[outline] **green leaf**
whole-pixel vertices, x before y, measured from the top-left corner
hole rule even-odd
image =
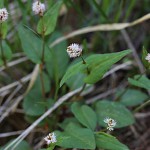
[[[31,149],[29,145],[26,141],[21,141],[17,147],[16,146],[15,150],[31,150]],[[0,150],[4,150],[6,147],[7,146],[12,142],[14,141],[12,140],[5,145],[6,146],[0,147]],[[7,149],[10,150],[12,150],[12,148]]]
[[[104,119],[107,117],[114,119],[117,122],[116,127],[117,128],[119,128],[127,126],[133,124],[135,120],[134,121],[134,117],[132,113],[123,105],[119,103],[115,102],[104,101],[100,101],[96,103],[96,110],[98,117],[99,124],[103,126],[104,127],[108,126],[104,123]]]
[[[84,80],[85,83],[91,84],[95,83],[101,79],[106,72],[110,69],[113,64],[117,62],[125,56],[130,53],[132,52],[130,50],[126,50],[121,52],[116,53],[104,54],[99,54],[88,57],[86,60],[88,64],[88,67],[90,71],[90,73]]]
[[[145,93],[144,93],[141,91],[133,89],[128,89],[123,95],[121,98],[120,102],[125,105],[128,106],[135,106],[140,104],[149,98],[148,97]]]
[[[61,78],[66,71],[68,65],[69,59],[69,58],[66,52],[67,42],[65,41],[62,42],[53,47],[51,50],[53,57],[46,62],[46,67],[51,78],[54,79],[55,79],[57,75],[59,79],[60,78]],[[59,37],[63,36],[62,33],[58,32],[54,32],[51,37],[48,43],[49,43],[49,45]]]
[[[42,97],[41,93],[37,92],[39,91],[33,90],[32,91],[31,90],[25,98],[23,102],[23,108],[26,114],[29,115],[34,116],[38,116],[44,113],[46,109],[45,105],[41,104],[45,101],[44,100]]]
[[[1,30],[0,37],[2,37],[2,39],[5,39],[8,31],[8,27],[7,22],[3,22],[1,25]]]
[[[84,85],[84,81],[83,81],[85,77],[85,74],[83,74],[79,73],[75,75],[70,78],[66,81],[66,84],[69,86],[70,90],[74,90],[83,86]],[[75,82],[74,83],[74,81],[75,81]]]
[[[129,148],[125,145],[119,142],[115,137],[105,133],[101,132],[101,133],[95,135],[96,139],[96,143],[97,147],[101,149],[114,150],[129,150]]]
[[[36,36],[38,35],[35,35],[32,31],[27,28],[20,26],[19,27],[18,31],[22,46],[23,49],[28,58],[32,60],[35,63],[41,63],[42,56],[42,52],[43,48],[42,49],[43,42]],[[45,48],[44,59],[46,62],[47,60],[51,59],[51,54],[50,50],[46,44]]]
[[[25,98],[23,102],[23,108],[26,114],[32,116],[38,116],[44,113],[46,109],[50,105],[52,104],[49,104],[49,101],[45,101],[42,95],[42,91],[41,86],[40,76],[38,76],[37,81],[36,80],[35,84],[32,89]],[[43,74],[44,83],[45,87],[45,90],[47,93],[50,89],[50,82],[46,74]]]
[[[3,52],[4,56],[6,61],[10,60],[12,57],[12,52],[8,44],[4,41],[2,42]],[[3,61],[1,50],[0,52],[0,64],[1,66],[4,62]]]
[[[76,102],[72,104],[71,109],[76,118],[77,120],[78,118],[78,121],[86,127],[91,129],[94,130],[96,126],[97,122],[97,117],[95,113],[89,106],[85,105],[82,105],[81,107],[80,103],[76,103]]]
[[[78,62],[80,63],[75,63],[77,64],[73,65],[70,67],[69,68],[63,77],[60,83],[60,87],[69,79],[73,76],[80,72],[80,73],[84,70],[86,69],[86,65],[82,64],[82,62]]]
[[[61,123],[59,125],[60,128],[65,129],[66,127],[70,122],[75,124],[79,126],[80,126],[80,124],[76,118],[74,117],[69,117],[71,118],[67,118]]]
[[[143,47],[142,54],[142,61],[145,67],[145,68],[149,69],[150,67],[150,63],[145,59],[148,53],[146,49]]]
[[[51,87],[51,82],[47,74],[43,71],[42,73],[43,77],[44,86],[45,92],[49,92]],[[35,87],[38,92],[39,90],[39,93],[43,94],[41,93],[42,89],[41,90],[42,86],[40,76],[41,75],[38,75],[37,80],[36,80],[34,85],[33,86],[33,90]]]
[[[60,132],[58,131],[57,130],[56,135],[58,138],[58,142],[55,144],[57,145],[64,148],[71,148],[88,149],[95,149],[96,146],[95,141],[94,134],[90,129],[84,128],[79,127],[72,123],[70,123],[66,128],[64,132]]]
[[[47,35],[53,32],[55,28],[59,12],[60,6],[62,5],[62,1],[59,1],[53,5],[45,14],[40,20],[37,26],[37,30],[39,34],[43,34],[44,31],[44,35]]]
[[[86,64],[81,63],[83,62],[76,63],[76,64],[71,66],[67,71],[63,77],[60,83],[60,87],[70,78],[75,75],[79,73],[83,73],[87,75],[84,79],[84,82],[89,84],[93,84],[100,80],[106,72],[110,69],[112,65],[131,52],[130,50],[126,50],[124,51],[115,53],[103,54],[98,54],[92,55],[85,59],[86,63]],[[90,74],[87,74],[87,67],[89,68]]]
[[[0,8],[3,8],[4,6],[4,0],[0,0]]]
[[[150,80],[144,75],[138,75],[134,76],[134,79],[130,78],[128,78],[128,82],[132,85],[143,88],[149,90],[150,90]]]

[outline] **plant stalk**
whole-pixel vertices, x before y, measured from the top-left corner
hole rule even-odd
[[[43,40],[42,47],[42,54],[40,68],[40,77],[42,88],[42,93],[44,99],[45,97],[45,89],[43,75],[43,68],[45,61],[44,63],[45,49],[45,35],[44,24],[43,20],[44,22],[43,17],[44,16],[41,16],[42,22],[42,29],[43,27],[42,32],[42,42]]]
[[[5,67],[7,67],[7,63],[4,55],[4,52],[2,44],[2,22],[0,25],[0,42],[1,56]]]

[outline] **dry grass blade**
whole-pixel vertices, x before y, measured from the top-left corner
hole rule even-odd
[[[20,96],[15,100],[14,101],[12,105],[11,104],[11,108],[10,106],[5,113],[4,112],[0,118],[0,124],[4,119],[4,118],[8,116],[8,114],[14,110],[18,105],[23,98],[23,95]]]
[[[7,64],[7,67],[11,67],[18,64],[28,60],[28,58],[26,57],[22,57],[24,58],[21,58],[17,60],[10,62]],[[4,66],[3,65],[0,69],[0,71],[2,71],[7,68]]]
[[[12,83],[1,88],[0,89],[0,93],[1,93],[14,87],[22,83],[29,81],[32,75],[30,74],[24,77],[18,81]]]
[[[33,86],[37,78],[39,71],[39,64],[37,64],[34,69],[32,73],[30,81],[27,89],[25,93],[25,95],[28,93]]]
[[[125,28],[133,26],[143,22],[144,21],[148,20],[149,18],[150,20],[150,13],[130,23],[119,23],[107,24],[103,24],[90,27],[87,27],[74,31],[71,33],[63,37],[59,38],[53,42],[50,46],[51,47],[52,47],[65,40],[72,37],[83,34],[96,31],[107,31],[120,30],[125,29]]]
[[[5,109],[6,111],[9,106],[8,105],[13,98],[16,94],[22,87],[22,85],[18,85],[15,90],[11,93],[4,103],[2,107],[0,107],[0,116],[1,114]],[[2,110],[2,108],[3,108],[3,109]]]

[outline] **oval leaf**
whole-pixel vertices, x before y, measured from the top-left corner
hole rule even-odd
[[[142,75],[138,75],[134,76],[134,79],[130,78],[128,78],[129,83],[132,85],[143,88],[147,90],[150,90],[150,80],[144,75],[140,76]]]
[[[124,51],[115,53],[103,54],[97,54],[90,56],[89,57],[85,59],[86,63],[86,64],[81,63],[83,62],[76,63],[76,64],[71,66],[67,71],[63,77],[60,83],[60,87],[61,86],[70,78],[80,72],[86,74],[86,77],[84,78],[84,82],[88,84],[93,84],[100,80],[106,72],[110,69],[112,65],[131,52],[130,50],[126,50]],[[87,66],[90,72],[91,73],[87,74],[87,70],[86,72]]]
[[[35,63],[39,63],[43,62],[41,61],[42,57],[42,50],[43,50],[42,46],[43,42],[36,36],[38,35],[35,35],[32,31],[27,28],[20,26],[18,30],[19,36],[21,41],[22,47],[25,53],[28,57],[30,59]],[[46,44],[45,48],[44,59],[46,61],[50,59],[51,59],[51,54],[50,50]]]
[[[106,127],[106,125],[103,120],[107,117],[109,117],[115,120],[116,120],[117,124],[116,123],[116,128],[119,128],[127,126],[133,124],[135,120],[134,121],[134,116],[132,114],[125,106],[116,102],[102,101],[101,101],[96,104],[96,111],[98,116],[99,124],[105,127]]]
[[[132,89],[128,89],[123,95],[121,98],[120,102],[125,105],[128,106],[135,106],[140,104],[149,98],[148,97],[145,93],[144,93],[138,90]]]
[[[85,126],[93,130],[95,129],[97,122],[97,117],[95,113],[90,107],[86,105],[82,105],[82,106],[78,103],[74,103],[71,108],[72,111],[78,121]]]
[[[125,145],[119,142],[115,137],[105,133],[101,132],[101,133],[95,135],[96,139],[96,143],[97,147],[101,149],[114,150],[129,150],[129,148]]]
[[[60,7],[62,3],[63,2],[59,1],[51,7],[40,20],[37,26],[37,30],[39,34],[43,34],[44,32],[44,35],[47,35],[54,31],[56,24],[59,12]]]
[[[79,127],[72,123],[70,123],[66,128],[64,132],[61,132],[57,131],[56,134],[58,138],[58,142],[55,144],[64,148],[71,148],[88,149],[95,149],[96,146],[95,141],[94,135],[92,131],[90,129],[84,128]]]

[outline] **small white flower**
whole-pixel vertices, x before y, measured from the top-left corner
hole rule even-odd
[[[41,1],[37,1],[32,4],[32,8],[33,12],[37,15],[38,13],[40,16],[44,16],[43,15],[46,9],[45,6],[45,4],[40,2]]]
[[[149,52],[145,58],[150,64],[150,54]]]
[[[114,130],[114,126],[115,127],[117,122],[116,121],[112,119],[107,117],[107,118],[104,119],[104,121],[107,125],[108,126],[107,129],[111,131]]]
[[[8,18],[8,12],[6,8],[2,8],[1,10],[0,8],[0,23],[1,23],[7,20]]]
[[[43,139],[47,142],[47,146],[48,145],[51,143],[56,143],[57,141],[56,136],[54,132],[50,133]]]
[[[80,45],[75,43],[71,44],[71,45],[67,47],[67,52],[71,59],[72,58],[79,57],[81,55],[82,51],[82,49]]]

